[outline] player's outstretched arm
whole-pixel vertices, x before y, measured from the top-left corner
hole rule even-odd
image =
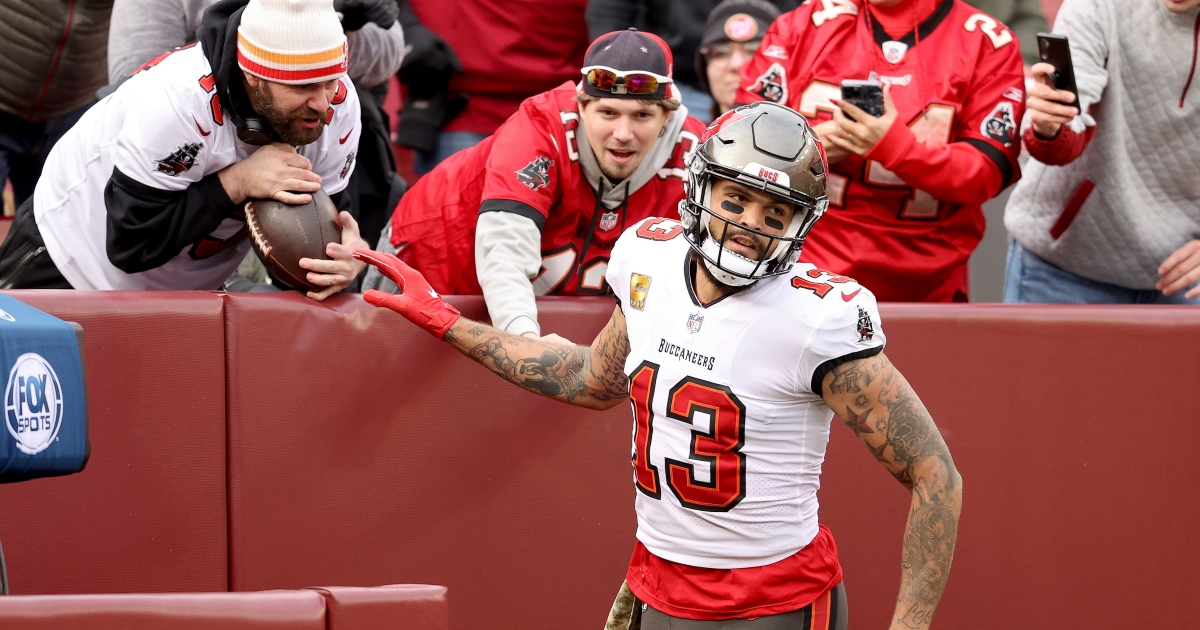
[[[825,401],[886,468],[913,493],[903,541],[901,586],[891,628],[928,629],[947,581],[953,556],[962,497],[962,482],[946,444],[927,410],[905,379],[883,353],[871,357],[848,362],[835,368],[824,378],[822,391]]]
[[[596,409],[608,409],[628,399],[628,380],[623,370],[629,347],[623,312],[618,308],[590,346],[568,345],[512,334],[481,323],[462,318],[451,327],[443,338],[465,355],[483,365],[501,377],[535,393],[579,406]]]
[[[624,364],[630,350],[624,316],[619,306],[591,346],[580,346],[515,335],[462,317],[458,310],[444,302],[419,273],[394,256],[363,249],[354,251],[354,257],[377,267],[387,277],[395,281],[401,293],[393,294],[370,290],[364,294],[364,299],[375,306],[388,308],[400,314],[436,337],[453,345],[466,355],[507,380],[538,394],[580,406],[607,410],[628,397],[628,380],[624,372]]]

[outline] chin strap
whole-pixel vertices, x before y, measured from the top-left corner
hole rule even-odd
[[[393,310],[439,339],[443,339],[446,333],[461,317],[461,313],[454,307],[445,303],[441,296],[431,287],[421,274],[393,255],[358,248],[354,253],[355,258],[377,267],[382,274],[395,282],[402,293],[393,294],[371,289],[364,294],[364,300],[375,306]]]

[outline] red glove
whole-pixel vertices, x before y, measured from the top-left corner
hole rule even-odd
[[[441,340],[461,315],[460,311],[446,303],[432,288],[421,274],[393,255],[358,248],[354,253],[355,258],[375,266],[387,277],[394,281],[400,289],[401,294],[392,294],[371,289],[364,294],[365,301],[377,307],[386,307],[398,313]]]

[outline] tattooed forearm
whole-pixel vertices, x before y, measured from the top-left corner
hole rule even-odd
[[[507,346],[499,337],[492,337],[470,349],[469,356],[512,382],[549,397],[562,398],[570,402],[586,393],[582,368],[588,348],[573,345],[561,347],[555,350],[545,349],[538,355],[513,360],[509,358]],[[536,352],[537,348],[528,348]]]
[[[464,318],[454,325],[444,338],[467,356],[509,381],[536,393],[577,405],[596,408],[609,408],[628,396],[628,381],[622,369],[629,352],[629,343],[619,310],[591,346],[558,343],[537,338],[514,335]]]
[[[918,629],[928,628],[948,579],[956,540],[961,500],[961,484],[951,462],[949,469],[938,457],[927,466],[929,479],[919,478],[915,487],[908,521],[903,540],[901,590],[893,620],[893,626]]]
[[[832,408],[837,409],[842,420],[893,475],[912,491],[912,502],[903,541],[901,590],[891,627],[923,630],[929,626],[948,578],[956,539],[962,492],[960,478],[948,449],[929,413],[907,382],[883,354],[874,357],[848,362],[833,369],[825,379],[825,398]]]

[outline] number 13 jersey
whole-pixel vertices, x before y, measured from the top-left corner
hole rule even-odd
[[[652,217],[625,232],[614,247],[606,277],[617,296],[627,324],[630,352],[626,363],[634,420],[632,453],[639,541],[655,556],[677,563],[716,570],[763,566],[791,556],[811,542],[818,532],[816,495],[833,413],[820,395],[821,380],[836,364],[881,353],[885,342],[873,294],[853,281],[800,263],[787,274],[766,279],[705,306],[700,304],[693,290],[690,248],[677,221]]]

